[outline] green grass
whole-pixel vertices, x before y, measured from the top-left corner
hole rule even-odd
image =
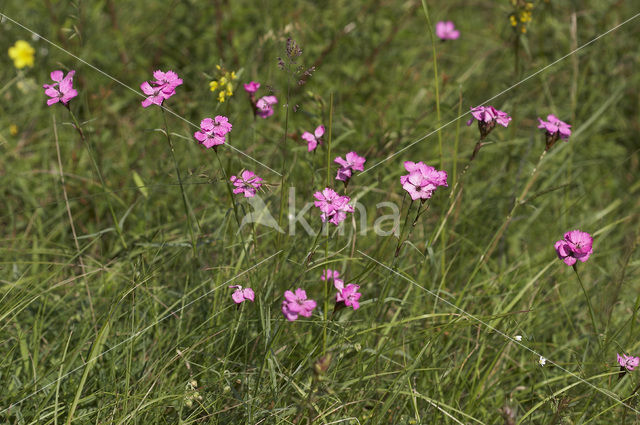
[[[57,1],[0,3],[0,11],[135,90],[157,69],[177,71],[185,82],[165,105],[180,116],[167,115],[182,191],[167,142],[160,108],[141,108],[139,95],[5,19],[0,25],[0,192],[0,383],[0,422],[15,424],[103,423],[108,424],[321,424],[616,424],[637,422],[637,371],[618,379],[617,353],[640,354],[637,311],[640,306],[639,206],[640,29],[637,18],[519,85],[511,86],[640,12],[634,2],[537,0],[526,35],[517,38],[509,23],[510,1],[425,1],[431,23],[452,19],[461,32],[460,40],[431,43],[423,2],[345,1]],[[327,181],[338,191],[333,158],[353,150],[366,157],[371,170],[353,177],[347,193],[367,208],[366,227],[357,212],[340,233],[314,238],[298,224],[294,235],[259,225],[237,228],[250,206],[244,198],[231,198],[225,178],[250,168],[269,183],[261,195],[275,220],[287,231],[290,202],[298,212]],[[412,230],[416,202],[411,209],[399,182],[406,159],[438,166],[441,160],[449,175],[449,188],[439,188]],[[507,89],[490,103],[514,117],[508,128],[496,127],[464,176],[459,177],[478,139],[477,126],[466,127],[460,114]],[[574,228],[594,234],[594,256],[577,268],[593,309],[596,332],[577,276],[555,256],[553,243]],[[70,102],[96,161],[76,132],[69,111],[58,105],[47,107],[42,87],[53,69],[75,69],[79,96]],[[234,124],[227,142],[272,170],[231,149],[205,150],[194,141],[191,123],[221,113]],[[334,292],[319,277],[326,266],[341,271],[347,282],[361,285],[361,309],[332,312]],[[532,174],[545,145],[536,118],[553,113],[574,126],[569,143],[557,142]],[[280,311],[284,290],[302,288],[319,303],[312,317],[287,323]],[[401,234],[407,238],[395,256],[399,237],[375,235],[374,223],[391,208],[375,209],[380,202],[394,202],[409,219]],[[271,88],[280,101],[272,118],[255,120],[241,82],[261,81],[260,97]],[[277,66],[290,36],[304,49],[298,63],[317,68],[304,86]],[[238,74],[234,96],[220,104],[208,89],[219,65]],[[36,48],[35,67],[17,71],[5,52],[20,38]],[[322,123],[328,128],[324,144],[311,155],[298,136]],[[254,288],[257,300],[237,308],[231,299],[232,283]],[[304,216],[315,232],[321,229],[319,212],[313,207]],[[453,180],[461,179],[462,194],[452,207]],[[380,165],[376,164],[431,132],[429,136]],[[522,347],[505,337],[523,336]],[[549,360],[542,368],[535,351]]]

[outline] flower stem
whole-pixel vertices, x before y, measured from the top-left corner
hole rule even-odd
[[[577,277],[581,287],[587,303],[593,328],[600,346],[600,339],[593,309],[591,302],[577,269],[576,265],[575,263],[572,267]]]
[[[175,151],[170,135],[168,127],[168,123],[166,115],[165,109],[161,107],[163,117],[165,126],[165,132],[169,146],[171,154],[178,180],[180,188],[189,231],[191,237],[192,247],[194,255],[197,255],[197,247],[195,234],[194,234],[191,221],[191,216],[189,212],[188,203],[184,189],[180,171],[178,165],[175,155]]]
[[[75,115],[72,111],[68,104],[66,106],[74,123],[74,125],[82,141],[86,148],[93,165],[99,178],[102,188],[105,193],[109,193],[106,186],[105,182],[90,145]],[[117,233],[124,248],[127,249],[127,245],[125,240],[114,210],[109,197],[107,195],[106,199],[114,224]]]
[[[433,34],[433,30],[427,6],[426,0],[422,0],[422,5],[426,20],[431,42],[433,62],[434,76],[435,99],[436,103],[437,133],[438,137],[439,151],[440,162],[439,169],[443,169],[444,166],[443,161],[442,136],[440,126],[441,119],[439,95],[439,83],[437,63],[436,48],[435,40]]]
[[[331,152],[332,130],[333,106],[334,95],[332,91],[330,94],[330,102],[329,121],[327,145],[327,156],[326,158],[327,164],[326,187],[329,187],[331,182]],[[329,289],[328,268],[325,268],[325,275],[326,277],[324,287],[324,300],[323,317],[324,321],[323,332],[323,336],[322,355],[324,356],[326,352],[327,328],[329,301]],[[329,243],[329,231],[327,225],[327,231],[325,245],[325,263],[328,259]]]

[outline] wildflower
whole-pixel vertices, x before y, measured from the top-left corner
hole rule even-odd
[[[352,176],[353,171],[363,171],[366,158],[358,156],[356,152],[350,152],[346,154],[346,159],[342,159],[342,157],[335,158],[334,162],[338,163],[341,166],[336,175],[336,179],[343,181],[347,183]]]
[[[260,83],[254,81],[250,81],[252,82],[243,85],[246,92],[252,94],[257,92],[257,91],[260,87]]]
[[[194,132],[194,137],[207,148],[209,148],[226,143],[225,142],[225,135],[232,130],[232,126],[228,121],[228,117],[217,115],[215,119],[207,118],[203,119],[200,124],[201,131]]]
[[[325,131],[325,127],[323,125],[319,125],[314,131],[314,134],[305,131],[301,136],[303,140],[307,141],[308,145],[308,151],[310,152],[315,150],[320,143],[323,135]]]
[[[14,124],[10,124],[9,129],[11,135],[14,136],[18,134],[18,126]]]
[[[349,284],[345,287],[343,282],[339,280],[334,281],[334,286],[338,291],[336,295],[336,303],[344,303],[344,306],[351,307],[356,311],[360,306],[358,301],[361,297],[361,293],[357,292],[361,286],[354,284]]]
[[[565,264],[572,266],[579,260],[585,263],[593,252],[592,243],[593,245],[593,239],[590,234],[579,230],[574,230],[564,234],[564,239],[553,244],[559,258],[563,260]]]
[[[333,279],[335,283],[337,281],[344,283],[343,282],[343,281],[339,279],[340,273],[340,272],[336,270],[327,269],[323,271],[321,278],[321,280],[325,281],[326,280]]]
[[[268,96],[265,96],[259,99],[256,103],[255,107],[256,115],[264,119],[270,116],[274,113],[273,105],[279,102],[276,97],[272,95]]]
[[[436,170],[434,167],[428,166],[421,162],[415,163],[411,161],[406,161],[404,165],[409,174],[400,177],[400,181],[403,187],[410,195],[413,200],[421,199],[423,202],[431,197],[434,191],[440,186],[448,187],[447,180],[447,172]]]
[[[230,285],[229,288],[234,288],[236,289],[232,295],[233,301],[237,304],[239,304],[246,300],[253,301],[255,296],[254,291],[250,288],[244,288],[240,285]]]
[[[59,102],[66,106],[70,100],[78,95],[77,91],[73,87],[73,77],[76,71],[74,70],[69,71],[66,76],[59,70],[51,72],[50,76],[54,83],[52,84],[44,84],[45,94],[51,98],[47,100],[47,105],[50,106]]]
[[[442,40],[454,40],[458,39],[460,34],[458,30],[456,30],[454,25],[452,21],[441,21],[436,24],[436,36]]]
[[[282,312],[288,321],[295,321],[299,315],[306,317],[311,317],[313,311],[316,307],[316,301],[307,299],[307,294],[303,289],[299,288],[294,292],[287,290],[284,294],[285,299],[282,303]]]
[[[544,121],[540,118],[538,118],[540,123],[538,127],[546,131],[546,150],[548,150],[555,144],[558,139],[562,139],[567,141],[571,134],[571,125],[568,124],[560,120],[553,114],[549,114],[547,117],[548,121]]]
[[[619,354],[617,354],[617,360],[621,368],[621,372],[628,371],[633,371],[636,366],[640,365],[640,357],[627,356],[623,352],[622,356]]]
[[[321,210],[321,218],[323,222],[330,222],[337,226],[341,222],[345,220],[347,212],[354,212],[354,207],[347,203],[351,200],[348,196],[341,196],[332,189],[330,188],[326,188],[321,192],[314,193],[314,197],[318,200],[314,202],[315,206]]]
[[[218,102],[223,103],[227,97],[231,97],[233,94],[233,81],[237,79],[237,77],[234,71],[228,72],[230,71],[223,70],[221,66],[217,65],[216,67],[221,74],[220,79],[209,82],[210,91],[214,92],[219,89],[218,96]]]
[[[512,118],[505,112],[498,110],[491,106],[483,107],[485,106],[478,106],[471,109],[472,118],[467,122],[467,126],[471,125],[475,118],[478,122],[478,126],[481,134],[481,139],[484,139],[493,129],[497,123],[505,127],[507,127]]]
[[[516,335],[515,338],[515,340],[519,342],[522,341],[522,336],[520,335]]]
[[[8,49],[9,57],[14,61],[14,65],[17,69],[21,69],[25,67],[34,67],[34,59],[35,49],[27,42],[23,40],[18,40],[13,46]]]
[[[540,365],[540,366],[544,367],[546,363],[547,359],[542,356],[540,356],[539,361],[538,361]]]
[[[140,87],[144,94],[148,96],[141,104],[145,108],[153,104],[161,106],[164,101],[174,95],[176,87],[182,84],[183,80],[179,78],[175,72],[171,71],[164,72],[159,70],[153,72],[154,80],[143,82]]]
[[[246,198],[255,197],[256,192],[262,185],[263,179],[257,176],[254,172],[248,170],[242,171],[241,177],[231,176],[230,181],[234,184],[235,188],[232,192],[236,194],[243,193]]]

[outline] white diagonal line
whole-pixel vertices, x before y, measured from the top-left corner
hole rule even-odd
[[[626,20],[582,45],[546,66],[521,80],[478,105],[484,105],[499,97],[537,75],[591,44],[601,38],[640,16],[640,12]],[[401,153],[427,138],[437,132],[455,122],[470,113],[470,110],[453,119],[445,124],[421,137],[405,147],[395,152],[386,158],[369,167],[359,174],[363,174]]]
[[[232,281],[256,268],[282,252],[282,249],[274,254],[254,265],[200,296],[179,308],[169,313],[150,325],[138,331],[134,334],[93,358],[88,360],[81,365],[75,368],[53,381],[45,385],[36,391],[14,403],[13,403],[8,407],[0,411],[0,415],[6,412],[14,406],[18,405],[37,394],[49,387],[64,379],[70,375],[86,366],[88,362],[99,358],[127,342],[135,338],[153,327],[159,323],[176,314],[182,311],[191,305]]]
[[[454,304],[438,295],[438,294],[422,286],[413,280],[383,264],[360,250],[356,250],[360,253],[372,261],[404,279],[441,301],[452,307],[461,313],[497,333],[506,339],[516,344],[537,356],[542,357],[538,352],[530,348],[508,335],[475,316],[458,307]],[[589,386],[626,407],[640,414],[640,411],[607,393],[607,392],[594,385],[570,371],[560,366],[556,363],[546,358],[547,362],[553,365],[557,368],[579,380],[581,382]]]
[[[92,64],[75,55],[64,48],[60,46],[13,19],[0,12],[0,16],[38,37],[58,49],[62,51],[91,68],[110,79],[133,92],[139,96],[146,98],[147,96],[116,78],[98,68]],[[279,176],[283,175],[256,159],[235,147],[227,143],[224,144],[224,145],[239,153],[266,168]],[[157,105],[167,112],[196,128],[200,129],[200,126],[190,121],[163,105]]]

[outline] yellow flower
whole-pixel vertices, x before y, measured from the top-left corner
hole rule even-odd
[[[8,49],[8,53],[10,58],[14,61],[14,66],[19,69],[23,68],[27,66],[32,68],[34,65],[34,57],[35,49],[31,47],[29,43],[23,40],[18,40],[14,45]]]
[[[517,25],[517,21],[515,17],[516,16],[511,15],[510,18],[510,22],[512,26],[516,26]]]
[[[219,83],[216,81],[212,81],[209,83],[210,87],[210,91],[214,91],[218,89]]]
[[[218,95],[218,100],[221,104],[222,103],[225,101],[225,91],[220,91]]]
[[[18,129],[17,125],[13,124],[11,124],[9,128],[10,134],[13,136],[17,135],[18,131]]]
[[[231,78],[232,80],[236,80],[237,78],[236,73],[235,75],[235,71],[232,71],[231,74]]]
[[[524,33],[528,32],[527,31],[526,27],[524,26],[521,27],[521,32]]]

